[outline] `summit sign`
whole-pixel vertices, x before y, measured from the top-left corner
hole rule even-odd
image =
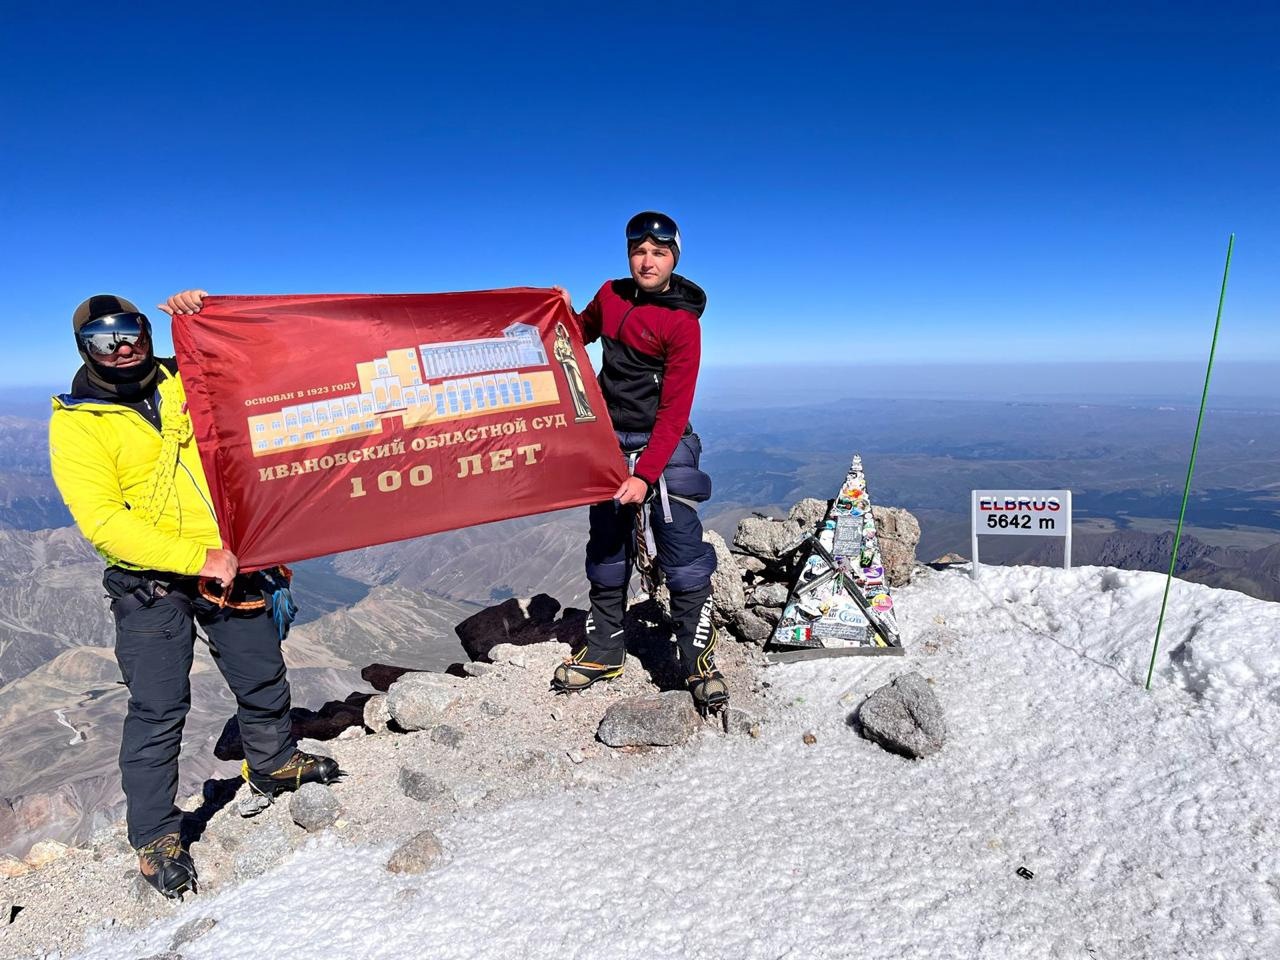
[[[983,535],[1007,535],[1057,537],[1064,539],[1064,568],[1069,569],[1071,564],[1072,499],[1070,490],[1024,491],[998,490],[973,490],[971,503],[972,529],[973,576],[978,576],[978,536]]]

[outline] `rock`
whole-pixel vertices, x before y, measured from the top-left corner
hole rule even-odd
[[[545,593],[529,598],[512,598],[476,613],[456,626],[454,630],[471,660],[489,660],[489,650],[496,645],[510,643],[521,644],[547,641],[555,631],[554,623],[561,604]]]
[[[399,775],[399,784],[406,796],[424,803],[431,803],[444,800],[452,801],[452,794],[448,785],[424,767],[410,765],[401,768]]]
[[[238,815],[246,819],[254,817],[271,807],[271,799],[261,793],[250,792],[238,802],[236,807]]]
[[[740,553],[734,553],[734,557],[740,571],[745,575],[757,574],[766,570],[768,565],[762,559],[748,554]]]
[[[391,716],[387,706],[387,697],[383,695],[375,695],[366,701],[363,712],[363,724],[374,734],[387,733]]]
[[[921,535],[920,526],[914,515],[902,508],[874,506],[872,510],[877,529],[877,536],[887,581],[891,587],[899,587],[909,583],[915,566],[915,551]]]
[[[788,587],[781,583],[771,582],[773,583],[764,583],[756,587],[752,593],[751,600],[753,604],[762,606],[782,608],[786,603],[790,592]]]
[[[775,628],[780,621],[784,607],[757,606],[752,608],[752,612],[760,619],[769,624],[770,628]]]
[[[524,651],[519,645],[503,643],[495,645],[489,649],[488,654],[494,664],[508,664],[523,668],[527,668],[527,659]]]
[[[11,856],[0,856],[0,878],[9,879],[17,878],[30,872],[31,868],[28,864]]]
[[[744,609],[737,612],[731,622],[730,626],[735,635],[745,641],[762,644],[773,634],[773,627],[767,622],[749,610]]]
[[[581,748],[577,747],[569,749],[566,753],[566,755],[572,763],[576,765],[585,762],[586,758]]]
[[[367,732],[363,726],[353,726],[345,729],[340,733],[336,739],[345,741],[348,740],[358,739],[366,736]]]
[[[7,896],[0,896],[0,928],[7,926],[12,922],[12,917],[15,904],[12,898]]]
[[[713,609],[719,616],[719,622],[727,622],[735,611],[742,609],[746,602],[742,581],[742,573],[738,566],[737,561],[720,535],[713,531],[704,531],[703,540],[713,546],[717,561],[717,568],[711,578]]]
[[[806,498],[793,505],[787,518],[799,527],[799,534],[814,532],[817,527],[826,517],[831,505],[830,501],[813,498]]]
[[[796,526],[788,522],[754,517],[748,517],[740,521],[732,544],[739,552],[746,553],[766,561],[777,561],[780,550],[792,544],[799,536]]]
[[[946,738],[945,720],[941,705],[928,682],[919,673],[902,674],[873,692],[857,711],[856,725],[861,735],[888,750],[912,758],[928,756],[941,748]]]
[[[754,716],[741,708],[731,706],[721,712],[724,731],[731,735],[759,735],[751,733],[754,727],[758,732],[758,722]]]
[[[953,552],[949,552],[927,563],[930,567],[941,570],[956,565],[968,563],[968,558]]]
[[[408,673],[421,672],[410,668],[400,667],[384,664],[375,663],[364,667],[361,671],[361,677],[377,690],[385,693],[393,683]]]
[[[481,661],[470,661],[463,664],[462,668],[468,677],[481,677],[498,669],[495,664]]]
[[[168,948],[172,951],[207,934],[217,925],[216,919],[209,917],[202,917],[189,921],[177,929]]]
[[[702,724],[690,694],[684,691],[674,690],[661,693],[633,697],[614,704],[606,711],[596,734],[600,741],[612,747],[635,746],[672,746],[686,742]]]
[[[451,792],[452,799],[459,808],[468,808],[476,806],[488,796],[489,790],[485,784],[476,780],[462,779]]]
[[[289,802],[289,812],[294,822],[308,832],[317,832],[332,826],[337,820],[341,811],[340,804],[329,787],[319,783],[304,783],[292,795]]]
[[[443,847],[437,835],[430,830],[425,830],[400,845],[392,854],[387,864],[387,870],[393,873],[412,874],[421,874],[435,864],[443,855]]]
[[[510,708],[504,704],[489,700],[483,700],[480,705],[480,711],[488,717],[499,718],[509,713]]]
[[[335,739],[343,730],[353,726],[362,725],[364,708],[371,695],[354,693],[347,700],[326,702],[318,711],[295,707],[290,710],[292,735],[297,741],[306,738],[321,741]],[[237,718],[232,716],[227,722],[214,748],[215,757],[221,760],[244,760],[243,746]]]
[[[236,880],[241,881],[260,875],[276,865],[292,852],[292,843],[282,827],[271,823],[262,825],[244,846],[243,851],[235,859],[233,866],[233,873]],[[154,891],[143,881],[143,885],[154,895]]]
[[[184,960],[184,956],[179,953],[171,951],[167,951],[160,954],[154,954],[144,958],[140,958],[140,960]]]
[[[465,681],[442,674],[422,672],[405,675],[392,684],[386,695],[387,709],[391,717],[400,728],[407,731],[426,729],[438,723],[445,711],[462,699],[461,686]]]
[[[802,740],[805,745],[815,745],[817,741],[816,735],[809,731],[807,731],[802,735]]]
[[[36,843],[32,846],[24,859],[27,864],[34,869],[38,869],[64,858],[70,850],[68,846],[59,842],[51,840],[45,840]]]
[[[455,749],[460,748],[464,738],[463,732],[447,724],[440,724],[430,729],[430,737],[433,742]]]

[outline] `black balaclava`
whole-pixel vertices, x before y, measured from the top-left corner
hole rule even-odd
[[[129,300],[107,294],[100,294],[88,298],[77,307],[73,315],[73,330],[78,351],[84,360],[85,373],[93,386],[124,401],[136,400],[150,395],[154,389],[159,373],[149,321],[144,317],[143,327],[146,333],[148,348],[147,356],[142,363],[126,369],[110,368],[97,363],[90,352],[81,344],[78,333],[86,324],[100,317],[116,313],[141,313]]]

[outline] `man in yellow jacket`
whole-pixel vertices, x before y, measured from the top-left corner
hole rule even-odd
[[[188,711],[196,620],[205,628],[213,658],[234,694],[251,789],[271,796],[309,781],[328,782],[339,774],[334,760],[298,752],[290,723],[290,693],[278,629],[262,591],[283,585],[260,573],[240,574],[236,556],[223,548],[175,360],[154,357],[148,320],[129,300],[100,294],[82,302],[73,315],[73,328],[82,363],[69,393],[53,398],[50,450],[53,477],[78,526],[107,562],[104,583],[117,624],[116,657],[130,694],[121,745],[120,761],[130,843],[138,850],[140,872],[161,893],[172,898],[196,887],[196,870],[181,835],[182,814],[175,804],[183,724]]]

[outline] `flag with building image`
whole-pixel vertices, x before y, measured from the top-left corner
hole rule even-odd
[[[575,323],[562,298],[553,291],[522,288],[457,294],[208,297],[199,314],[175,317],[173,333],[200,450],[226,546],[252,568],[607,499],[627,474]]]

